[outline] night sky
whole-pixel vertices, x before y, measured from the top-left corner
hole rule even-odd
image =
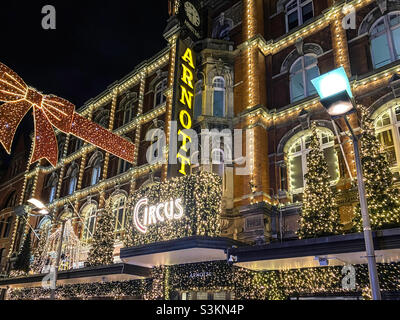
[[[45,1],[31,0],[10,2],[0,1],[0,30],[1,34],[0,53],[0,61],[18,73],[26,83],[44,93],[55,94],[72,102],[79,108],[88,100],[95,97],[106,89],[109,85],[125,76],[144,60],[150,58],[168,44],[162,35],[167,23],[168,15],[168,0],[150,0],[146,1],[126,0],[101,1],[97,0],[71,1],[62,0],[56,1]],[[57,30],[43,30],[41,8],[46,5],[53,5],[56,9]],[[18,130],[18,134],[29,134],[33,127],[32,120],[26,117]],[[1,145],[0,160],[4,165],[9,161]]]

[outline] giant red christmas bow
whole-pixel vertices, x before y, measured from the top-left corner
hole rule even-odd
[[[0,101],[5,103],[0,106],[0,142],[4,147],[8,153],[10,153],[13,140],[17,129],[20,123],[29,110],[33,108],[35,127],[35,139],[34,148],[30,162],[33,163],[41,159],[46,159],[55,167],[58,160],[58,147],[56,137],[52,126],[60,130],[65,133],[74,135],[92,144],[129,162],[133,163],[134,153],[134,145],[126,140],[118,136],[98,125],[86,119],[75,112],[75,106],[67,100],[51,95],[43,95],[34,89],[28,87],[22,79],[12,70],[0,62]]]

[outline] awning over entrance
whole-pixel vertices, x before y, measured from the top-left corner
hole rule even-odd
[[[88,283],[104,282],[123,281],[150,278],[150,269],[138,266],[123,264],[116,264],[114,265],[79,269],[59,272],[58,276],[57,285],[81,284]],[[35,275],[23,278],[16,278],[0,280],[0,288],[20,288],[41,287],[43,279],[47,275],[44,274],[40,275]]]
[[[283,270],[327,266],[325,265],[333,266],[353,264],[354,265],[367,263],[363,233],[326,237],[314,239],[297,240],[280,243],[275,243],[258,246],[251,246],[229,249],[229,256],[232,256],[234,261],[237,261],[235,265],[257,271],[268,270]],[[400,228],[373,232],[375,251],[378,263],[388,263],[400,261]]]
[[[228,238],[220,238],[195,236],[180,239],[156,243],[129,248],[121,249],[120,256],[123,262],[135,265],[149,268],[162,265],[175,265],[226,260],[227,258],[227,249],[234,247],[243,246],[243,244]]]

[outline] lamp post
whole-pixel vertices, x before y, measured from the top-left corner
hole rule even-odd
[[[313,85],[315,86],[321,99],[321,103],[327,110],[333,121],[340,118],[344,120],[351,134],[351,138],[353,142],[355,156],[355,160],[357,172],[357,180],[361,211],[365,244],[368,264],[369,277],[373,300],[381,300],[381,295],[374,248],[372,233],[365,192],[365,187],[359,149],[359,138],[354,132],[347,118],[349,115],[357,112],[356,110],[349,80],[343,67],[341,67],[312,80]]]

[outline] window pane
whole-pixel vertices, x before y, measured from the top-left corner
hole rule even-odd
[[[294,157],[290,159],[290,180],[291,188],[293,191],[298,189],[303,188],[304,184],[303,179],[302,160],[302,156],[300,155],[301,156]]]
[[[303,19],[303,23],[304,23],[313,18],[313,13],[312,2],[308,3],[310,4],[305,5],[302,9]]]
[[[307,70],[308,91],[308,94],[311,95],[317,93],[317,92],[311,81],[319,76],[319,69],[317,66],[311,69]]]
[[[305,95],[303,80],[303,75],[302,73],[298,73],[293,76],[291,80],[291,84],[292,102],[294,102],[302,99],[306,96]]]
[[[377,137],[381,144],[384,150],[388,162],[391,167],[396,165],[397,161],[396,160],[396,154],[395,150],[393,136],[392,131],[391,129],[378,133]]]
[[[376,38],[372,39],[371,43],[373,60],[374,62],[375,68],[379,68],[391,62],[391,59],[389,45],[386,33]]]
[[[394,45],[395,49],[396,59],[400,59],[400,28],[397,28],[397,29],[393,31],[393,37]]]
[[[195,96],[194,114],[195,119],[202,115],[202,94],[200,93]]]
[[[338,165],[338,160],[336,152],[333,146],[325,149],[324,150],[324,155],[328,165],[328,170],[331,180],[331,181],[335,181],[339,178]]]
[[[390,18],[390,26],[393,27],[394,27],[400,24],[400,14],[391,14],[389,20]]]
[[[223,91],[214,91],[214,99],[213,112],[213,116],[218,117],[224,117],[224,96],[225,92]]]
[[[399,121],[400,121],[400,107],[396,107],[395,110],[396,116],[396,120]]]
[[[299,25],[298,18],[298,13],[299,12],[295,11],[294,12],[288,15],[288,29],[289,31],[295,28]]]

